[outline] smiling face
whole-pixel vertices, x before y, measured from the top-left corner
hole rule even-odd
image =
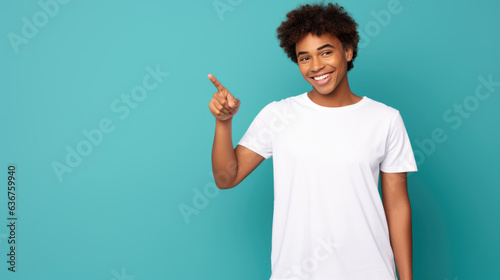
[[[313,91],[322,94],[328,94],[332,92],[337,88],[339,84],[344,84],[343,88],[348,88],[346,76],[347,70],[347,62],[351,60],[352,56],[352,48],[343,48],[341,41],[337,37],[327,33],[320,36],[316,36],[310,33],[299,41],[296,45],[297,62],[299,69],[305,80],[313,86]]]

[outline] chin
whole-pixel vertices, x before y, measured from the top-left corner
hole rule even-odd
[[[332,93],[334,89],[329,87],[327,88],[320,88],[322,89],[315,88],[317,92],[323,95],[326,95],[331,93],[331,91]]]

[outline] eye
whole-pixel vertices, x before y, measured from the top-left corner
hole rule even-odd
[[[326,55],[333,53],[330,51],[325,51],[321,54],[328,54]],[[308,58],[306,57],[301,58],[299,61],[304,61],[305,58]]]

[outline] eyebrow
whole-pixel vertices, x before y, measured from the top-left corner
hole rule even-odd
[[[319,50],[320,50],[327,47],[330,47],[335,49],[335,47],[330,44],[326,44],[320,47],[316,49]],[[301,55],[302,54],[306,54],[309,52],[299,52],[297,55],[297,57]]]

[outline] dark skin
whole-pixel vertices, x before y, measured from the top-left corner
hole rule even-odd
[[[313,90],[308,93],[308,97],[316,104],[327,107],[338,107],[350,105],[358,102],[363,98],[352,93],[349,86],[347,75],[347,62],[352,59],[352,47],[343,48],[341,42],[334,36],[327,34],[316,36],[309,34],[296,43],[299,69],[305,80],[313,86]],[[218,91],[214,93],[208,106],[215,119],[215,128],[214,143],[212,149],[212,166],[215,182],[218,188],[227,189],[235,187],[244,180],[265,158],[240,144],[233,148],[232,135],[232,117],[237,113],[241,103],[239,99],[234,97],[213,75],[209,74],[208,77]],[[406,173],[389,173],[381,172],[381,181],[384,211],[386,215],[389,229],[390,240],[399,274],[401,280],[412,280],[412,244],[411,211],[407,188]],[[332,72],[329,82],[323,85],[319,85],[313,81],[311,77]]]
[[[339,107],[354,104],[360,101],[362,97],[356,95],[350,90],[347,73],[347,63],[352,57],[352,49],[348,45],[345,49],[338,38],[329,34],[318,36],[309,34],[296,43],[296,51],[299,69],[305,80],[313,86],[313,90],[308,93],[308,97],[316,104],[327,107]],[[401,280],[412,280],[412,243],[411,210],[407,187],[407,172],[397,173],[389,173],[381,172],[381,184],[384,210],[386,215],[389,231],[391,244],[399,275]],[[320,85],[311,77],[331,73],[331,77],[325,84]]]
[[[296,51],[299,69],[305,80],[313,86],[312,91],[308,92],[308,97],[316,104],[327,107],[339,107],[353,104],[358,102],[363,98],[352,93],[349,86],[347,72],[347,62],[351,60],[352,56],[352,48],[347,47],[344,49],[340,41],[336,37],[329,34],[324,34],[319,37],[311,34],[309,34],[296,43]],[[328,83],[320,85],[311,77],[327,73],[331,73]]]

